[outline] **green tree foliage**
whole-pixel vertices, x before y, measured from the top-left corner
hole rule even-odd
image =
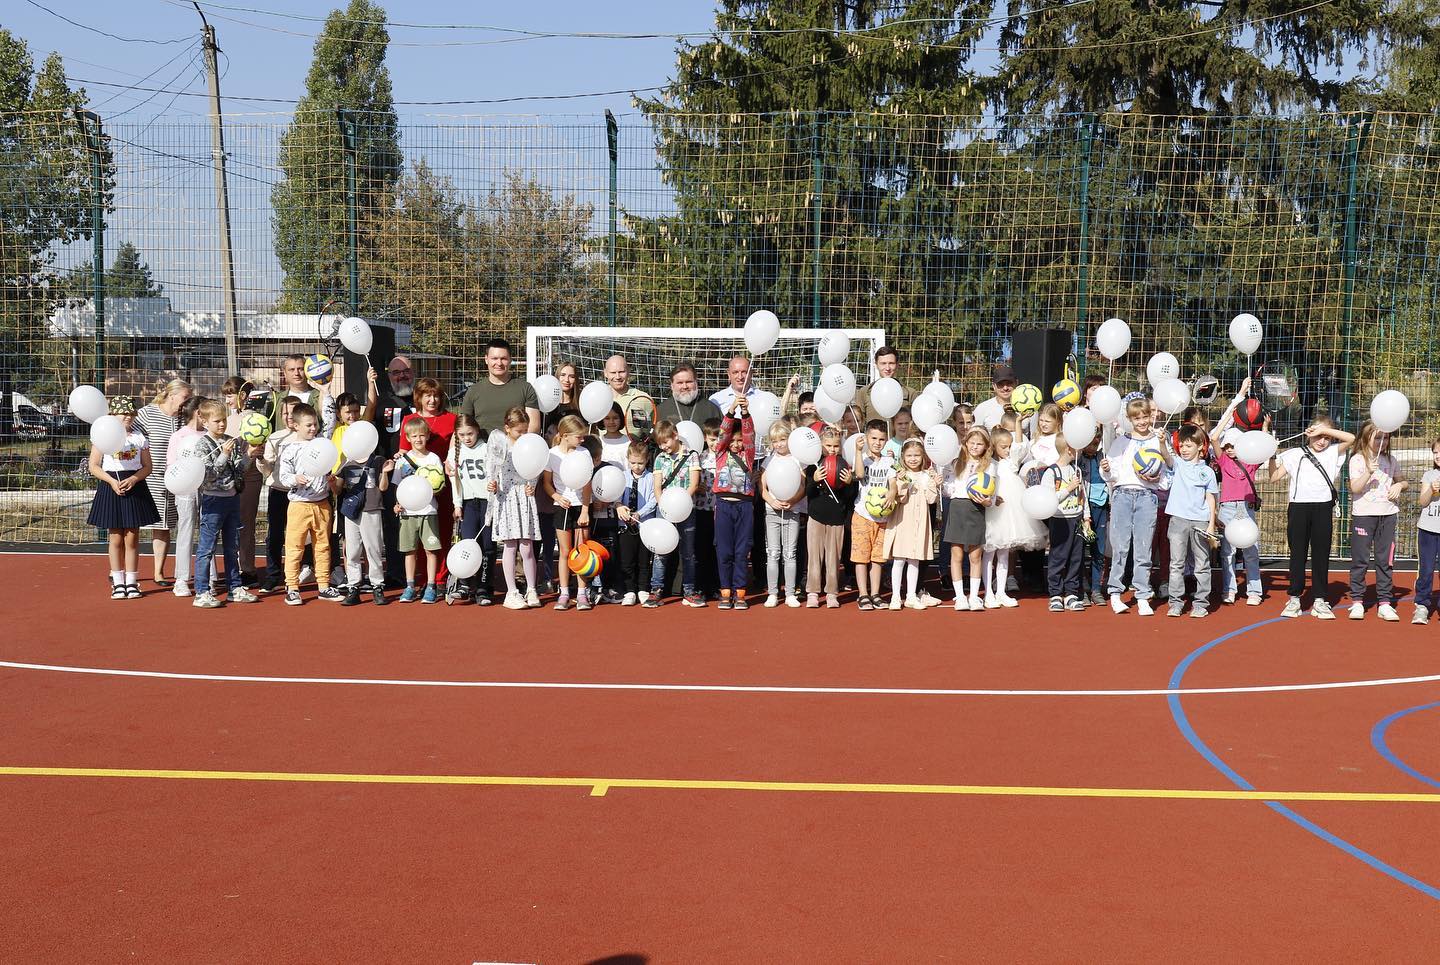
[[[149,265],[144,262],[138,249],[133,243],[123,242],[117,249],[114,261],[104,274],[106,298],[142,298],[163,296],[164,286],[154,280]],[[68,297],[93,298],[93,261],[88,260],[66,272],[61,284],[63,293]]]
[[[384,9],[369,0],[351,0],[345,11],[332,12],[316,45],[303,96],[297,105],[294,122],[281,138],[279,163],[285,178],[273,188],[272,197],[276,255],[285,274],[280,309],[288,311],[314,311],[330,297],[348,298],[348,267],[345,152],[336,112],[341,109],[352,112],[358,124],[356,201],[359,211],[372,211],[387,202],[403,166],[389,73],[384,61],[388,42]],[[365,249],[360,258],[367,264],[374,254]],[[359,312],[367,305],[353,306]]]

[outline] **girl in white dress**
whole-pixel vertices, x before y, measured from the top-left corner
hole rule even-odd
[[[1046,543],[1046,530],[1041,522],[1030,517],[1023,509],[1022,497],[1026,487],[1021,476],[1013,436],[1009,430],[998,427],[992,431],[997,482],[997,500],[986,512],[986,535],[982,565],[985,587],[985,607],[991,609],[1003,606],[1011,608],[1019,605],[1006,591],[1012,553],[1018,550],[1043,549]]]
[[[534,496],[535,483],[520,474],[513,462],[513,444],[528,430],[529,418],[525,408],[513,407],[506,412],[503,432],[493,431],[488,442],[492,451],[491,464],[498,467],[489,485],[492,495],[491,510],[494,514],[494,538],[503,544],[502,565],[507,587],[507,593],[503,606],[512,609],[537,608],[541,606],[536,586],[536,570],[533,542],[540,538],[540,519]],[[521,558],[527,589],[523,596],[519,591],[516,578],[516,554]]]

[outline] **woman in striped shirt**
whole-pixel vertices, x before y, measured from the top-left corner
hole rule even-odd
[[[174,379],[159,384],[157,393],[152,402],[139,410],[135,420],[148,439],[152,462],[152,472],[145,480],[159,514],[159,521],[151,527],[154,581],[157,586],[168,587],[173,583],[164,577],[164,568],[170,545],[171,531],[177,523],[177,507],[173,496],[165,487],[166,455],[171,434],[179,428],[178,413],[181,406],[192,394],[192,387],[184,380]]]

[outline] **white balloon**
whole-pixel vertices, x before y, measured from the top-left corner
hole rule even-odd
[[[765,471],[765,483],[771,495],[780,500],[791,500],[800,494],[804,472],[799,461],[793,456],[776,455],[767,464]]]
[[[956,406],[956,401],[953,391],[947,383],[935,379],[924,388],[924,393],[932,395],[941,400],[947,419]]]
[[[822,367],[843,363],[848,357],[850,351],[851,343],[849,335],[842,331],[828,332],[821,339],[817,348],[817,359]]]
[[[1026,514],[1037,520],[1045,520],[1051,518],[1058,510],[1058,496],[1053,486],[1045,482],[1040,484],[1027,487],[1022,495],[1021,500],[1022,507]]]
[[[483,559],[483,552],[477,540],[472,538],[459,540],[449,550],[446,561],[449,573],[459,579],[467,579],[478,573]]]
[[[774,312],[762,309],[751,314],[744,325],[744,340],[749,351],[754,356],[762,355],[773,347],[778,339],[780,328],[780,322]]]
[[[861,432],[856,432],[847,437],[842,444],[841,454],[847,464],[854,468],[857,464],[855,460],[857,451],[861,453],[862,460],[865,447],[865,434]]]
[[[1096,387],[1091,391],[1088,407],[1099,422],[1106,423],[1114,421],[1120,415],[1123,400],[1119,392],[1111,385],[1101,385]]]
[[[1152,356],[1147,363],[1147,380],[1153,388],[1168,379],[1178,379],[1180,375],[1180,366],[1178,360],[1173,354],[1166,352],[1159,352]]]
[[[622,497],[626,482],[624,473],[619,467],[612,464],[605,464],[595,471],[591,481],[593,495],[599,502],[614,503]]]
[[[663,518],[675,524],[679,524],[690,518],[693,511],[693,500],[691,496],[686,490],[679,488],[672,488],[664,491],[659,500],[659,512]]]
[[[1235,445],[1236,455],[1240,462],[1258,465],[1268,462],[1278,448],[1278,442],[1271,433],[1259,430],[1244,431]]]
[[[1257,317],[1248,313],[1242,313],[1233,318],[1229,326],[1229,337],[1237,350],[1246,355],[1253,355],[1258,348],[1263,338],[1263,327]]]
[[[579,406],[583,419],[592,424],[600,423],[610,411],[615,402],[614,393],[608,383],[593,380],[583,388],[579,397]]]
[[[1185,408],[1190,402],[1190,393],[1189,388],[1184,382],[1177,378],[1167,378],[1155,384],[1153,394],[1155,402],[1162,412],[1172,415],[1177,414]]]
[[[379,442],[378,430],[372,422],[360,421],[347,426],[342,436],[341,449],[347,458],[358,463],[363,463],[370,458]]]
[[[594,469],[593,457],[586,448],[579,448],[562,456],[558,469],[555,474],[564,487],[578,491],[588,484],[593,477]]]
[[[1247,517],[1237,517],[1225,525],[1224,532],[1225,540],[1234,549],[1246,549],[1257,544],[1260,536],[1259,527],[1255,522]],[[1221,565],[1226,565],[1224,560]]]
[[[373,333],[369,324],[363,319],[356,317],[347,317],[341,321],[338,333],[340,341],[346,350],[358,355],[368,356],[373,344]]]
[[[102,416],[107,415],[108,403],[102,392],[93,385],[78,385],[69,394],[69,411],[84,422],[93,423]]]
[[[886,377],[878,380],[871,384],[869,391],[869,402],[881,419],[891,419],[902,406],[904,393],[902,387],[898,381],[893,378]]]
[[[923,393],[914,400],[911,406],[911,413],[914,424],[923,432],[928,432],[930,428],[945,421],[944,406],[942,400],[929,393]]]
[[[679,541],[679,534],[674,524],[664,518],[654,518],[641,522],[640,534],[643,545],[653,553],[660,555],[666,555],[674,551]]]
[[[177,496],[187,496],[195,493],[204,480],[205,470],[202,460],[198,457],[192,455],[183,457],[167,465],[164,475],[165,488]]]
[[[1106,358],[1113,361],[1125,354],[1129,347],[1131,340],[1131,330],[1127,323],[1118,318],[1112,318],[1105,321],[1096,332],[1096,345],[1101,354]]]
[[[1409,400],[1403,393],[1393,389],[1382,391],[1373,398],[1370,408],[1371,420],[1381,432],[1395,433],[1409,418],[1411,408]]]
[[[955,429],[948,424],[942,423],[933,426],[924,433],[924,450],[936,466],[947,466],[959,456],[960,442]]]
[[[548,465],[549,449],[541,435],[533,433],[526,433],[516,440],[511,449],[511,458],[514,466],[523,479],[532,481],[538,478]]]
[[[549,373],[537,377],[531,381],[531,385],[536,394],[538,407],[542,413],[548,413],[552,411],[560,404],[562,397],[562,388],[557,378]]]
[[[813,394],[813,399],[817,413],[825,423],[838,424],[843,418],[847,406],[833,399],[821,388],[817,388]]]
[[[704,436],[702,428],[692,420],[683,420],[675,425],[676,431],[686,448],[693,451],[704,451]]]
[[[1091,410],[1085,407],[1078,407],[1063,415],[1063,434],[1066,441],[1073,449],[1079,450],[1088,446],[1095,436],[1098,425],[1098,420]]]
[[[301,473],[310,477],[319,477],[332,473],[339,458],[339,452],[332,441],[323,437],[319,437],[308,442],[297,460],[297,466]]]
[[[854,398],[856,390],[856,380],[854,374],[843,364],[836,363],[826,367],[821,373],[820,382],[820,388],[833,400],[843,405],[848,405]]]
[[[396,493],[397,502],[406,512],[417,514],[425,512],[429,507],[434,494],[431,484],[425,479],[416,475],[411,475],[402,480],[397,488]]]
[[[802,465],[814,465],[819,459],[822,453],[820,435],[812,428],[808,426],[801,426],[792,430],[788,438],[788,446],[790,454]]]
[[[105,414],[97,418],[90,427],[90,439],[92,443],[101,453],[110,454],[119,451],[124,444],[126,434],[124,426],[116,416]]]

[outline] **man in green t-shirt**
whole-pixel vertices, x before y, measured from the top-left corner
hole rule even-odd
[[[526,380],[513,378],[511,343],[502,338],[494,338],[487,344],[485,356],[487,375],[469,388],[461,402],[458,413],[472,416],[481,428],[482,438],[487,438],[492,430],[503,429],[505,412],[512,407],[524,407],[529,417],[529,432],[539,432],[541,423],[538,399],[533,388]]]

